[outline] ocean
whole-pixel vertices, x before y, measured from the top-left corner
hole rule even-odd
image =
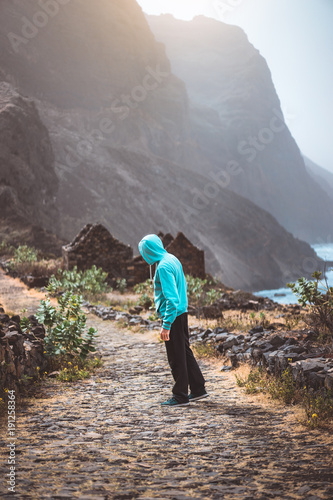
[[[267,297],[273,300],[278,303],[285,304],[294,304],[298,303],[298,299],[289,288],[282,288],[278,289],[268,290],[263,290],[258,292],[254,292],[255,295]],[[311,246],[316,252],[318,256],[325,260],[333,262],[333,243],[324,243],[320,244],[316,244]],[[326,272],[326,275],[329,286],[333,286],[333,268],[332,268]]]

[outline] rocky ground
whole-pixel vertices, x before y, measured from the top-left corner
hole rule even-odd
[[[236,385],[233,373],[222,373],[219,360],[201,362],[210,398],[182,408],[161,408],[159,403],[169,396],[172,382],[163,345],[157,341],[156,332],[136,333],[116,327],[115,323],[103,321],[90,313],[88,322],[99,330],[98,347],[105,364],[90,379],[69,384],[48,380],[42,383],[38,397],[27,400],[25,405],[17,412],[16,433],[16,498],[45,499],[78,498],[82,500],[117,499],[263,499],[273,498],[294,499],[329,499],[333,497],[332,477],[333,438],[322,430],[306,431],[296,420],[293,409],[245,395]],[[31,313],[38,303],[38,292],[29,292],[18,282],[6,277],[6,286],[1,287],[0,300],[9,311],[26,307]],[[1,434],[1,497],[10,498],[6,483],[9,436],[6,427]]]

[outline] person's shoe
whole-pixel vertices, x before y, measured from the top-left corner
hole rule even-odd
[[[191,393],[189,396],[189,400],[190,402],[199,400],[205,398],[209,396],[209,395],[205,390],[205,392],[199,395],[195,395]]]
[[[172,398],[162,403],[161,402],[161,406],[170,406],[174,407],[179,406],[184,406],[189,405],[189,402],[187,402],[181,403],[177,401],[173,396]]]

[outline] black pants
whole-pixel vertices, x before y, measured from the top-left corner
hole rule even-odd
[[[193,395],[201,395],[205,390],[205,381],[200,369],[194,356],[189,344],[188,317],[186,312],[175,318],[170,330],[170,340],[165,342],[168,360],[175,383],[172,392],[177,401],[182,403],[188,401],[188,385]]]

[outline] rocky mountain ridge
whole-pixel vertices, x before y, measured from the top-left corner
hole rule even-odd
[[[52,249],[53,244],[56,248],[59,242],[54,236],[59,230],[59,214],[56,203],[56,198],[59,182],[54,169],[54,157],[48,131],[41,121],[34,100],[23,97],[8,83],[0,82],[0,234],[5,240],[9,236],[12,243],[26,243],[35,244],[47,251],[59,252],[58,248]],[[51,228],[52,234],[46,230]]]
[[[326,235],[333,217],[333,202],[321,185],[307,172],[302,155],[285,122],[280,102],[273,83],[270,71],[265,60],[249,42],[246,35],[240,28],[200,16],[189,22],[176,20],[171,15],[145,16],[157,40],[164,43],[174,73],[185,82],[191,102],[195,136],[203,152],[215,170],[222,169],[230,162],[236,163],[243,173],[233,177],[228,184],[228,188],[249,199],[272,214],[285,228],[299,238],[312,242]]]
[[[60,214],[46,221],[47,227],[56,230],[58,220],[60,235],[69,241],[87,223],[101,222],[119,239],[135,247],[145,233],[161,231],[165,233],[183,231],[195,245],[205,250],[208,271],[219,276],[225,284],[237,288],[256,289],[282,286],[287,281],[307,273],[304,264],[308,259],[317,260],[310,246],[294,238],[268,213],[249,201],[226,188],[224,173],[214,169],[196,135],[199,126],[205,130],[213,145],[219,136],[219,125],[214,109],[209,117],[205,109],[202,118],[198,112],[195,121],[184,83],[172,74],[163,46],[155,41],[142,12],[134,0],[100,0],[98,10],[93,2],[82,0],[59,3],[58,13],[47,19],[47,24],[15,49],[10,33],[22,34],[22,17],[36,24],[41,7],[40,2],[18,0],[14,3],[5,0],[0,6],[0,43],[4,50],[0,54],[1,77],[17,87],[20,93],[32,97],[49,135],[54,156],[54,169],[59,185],[53,174],[44,182]],[[53,157],[44,157],[42,169],[52,171]],[[30,143],[42,144],[43,132],[37,131]],[[227,174],[232,178],[240,173],[231,166]],[[8,127],[15,138],[15,123]],[[17,184],[23,192],[25,185]]]
[[[305,166],[309,174],[322,188],[333,200],[333,173],[321,167],[306,157],[304,157]]]

